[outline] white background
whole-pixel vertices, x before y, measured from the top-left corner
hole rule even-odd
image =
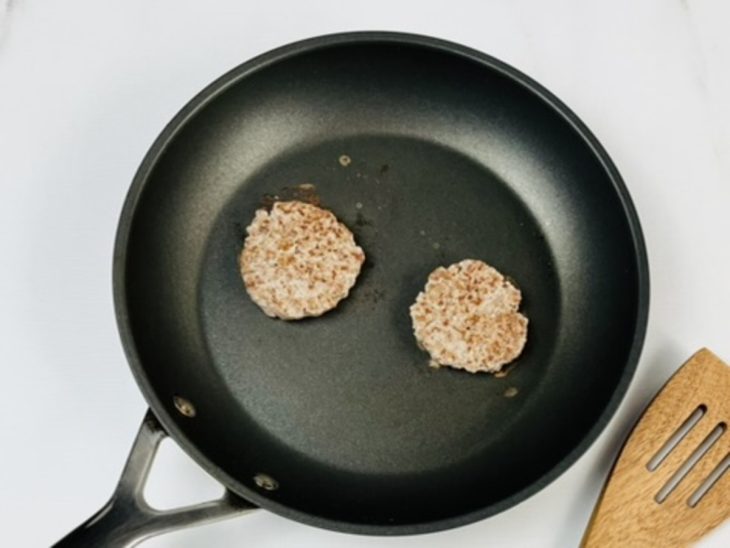
[[[296,39],[345,30],[398,30],[429,34],[459,42],[496,56],[533,76],[559,96],[589,125],[611,154],[628,184],[644,226],[651,264],[652,298],[649,331],[639,368],[628,395],[608,429],[576,465],[541,493],[499,516],[459,529],[423,537],[385,539],[347,536],[300,525],[261,511],[243,518],[159,537],[147,546],[367,547],[518,546],[563,548],[577,545],[616,449],[642,408],[673,370],[702,345],[730,361],[730,214],[730,3],[723,0],[572,2],[488,2],[306,1],[227,2],[126,0],[118,2],[14,0],[10,6],[0,2],[0,441],[0,545],[17,547],[49,545],[98,508],[111,492],[146,406],[126,366],[114,323],[110,273],[113,238],[122,201],[137,165],[162,127],[188,99],[217,76],[254,55]],[[151,501],[168,506],[215,495],[220,490],[169,441],[152,475]],[[704,541],[704,546],[730,546],[730,523]]]

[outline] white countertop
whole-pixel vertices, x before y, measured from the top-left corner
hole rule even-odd
[[[0,357],[3,372],[0,405],[0,544],[13,547],[49,545],[96,510],[110,495],[146,406],[129,372],[116,331],[111,294],[111,253],[117,219],[126,190],[142,156],[163,126],[188,99],[217,76],[254,55],[296,39],[345,30],[402,30],[453,40],[494,55],[534,77],[566,102],[589,126],[612,155],[635,200],[648,244],[652,281],[650,323],[640,366],[626,398],[604,434],[574,466],[546,489],[508,512],[466,527],[427,536],[384,539],[341,535],[290,522],[264,511],[234,520],[159,537],[145,546],[363,547],[370,548],[520,546],[564,548],[578,543],[609,466],[625,434],[655,391],[690,354],[703,345],[730,361],[730,55],[730,2],[719,0],[581,2],[404,2],[378,0],[356,3],[314,0],[306,2],[268,0],[257,7],[238,1],[200,2],[127,0],[123,2],[14,0],[0,0]],[[169,441],[151,478],[150,499],[169,506],[212,496],[220,490]],[[729,522],[701,543],[706,547],[730,546]]]

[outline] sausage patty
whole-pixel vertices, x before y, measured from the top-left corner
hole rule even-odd
[[[290,320],[320,315],[336,307],[338,303],[348,295],[358,276],[365,258],[364,252],[355,242],[352,232],[329,211],[300,201],[275,202],[270,211],[259,209],[247,230],[247,235],[239,260],[240,270],[247,291],[253,301],[269,316]]]
[[[418,295],[410,310],[415,337],[420,347],[426,350],[436,364],[466,370],[470,372],[496,372],[520,355],[526,342],[528,319],[518,311],[522,293],[494,268],[481,261],[467,259],[445,268],[440,266],[430,274],[424,290]]]

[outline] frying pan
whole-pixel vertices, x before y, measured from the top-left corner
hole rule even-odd
[[[131,369],[150,407],[115,495],[103,509],[59,545],[131,544],[155,533],[260,507],[307,524],[346,532],[383,535],[424,533],[463,525],[507,509],[546,486],[581,455],[606,424],[626,390],[636,365],[646,329],[649,291],[647,259],[638,219],[619,173],[598,141],[568,108],[533,80],[494,58],[455,44],[415,35],[376,32],[325,36],[285,46],[241,65],[214,82],[183,108],[156,140],[135,176],[121,215],[114,256],[114,295],[119,329]],[[314,184],[319,200],[351,228],[368,259],[351,296],[321,318],[290,322],[267,318],[246,294],[236,265],[246,226],[267,195],[282,198],[301,184]],[[428,357],[414,343],[408,310],[431,270],[465,258],[483,259],[511,277],[523,291],[523,312],[530,318],[529,339],[522,355],[505,378],[428,367]],[[140,493],[157,443],[166,433],[228,490],[223,500],[164,513],[149,509]]]

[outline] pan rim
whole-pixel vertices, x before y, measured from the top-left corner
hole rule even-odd
[[[115,238],[112,271],[113,296],[117,326],[124,351],[132,373],[145,399],[165,429],[181,448],[200,466],[227,488],[254,504],[287,518],[313,526],[346,533],[378,535],[407,535],[433,532],[458,527],[490,517],[516,505],[540,491],[560,476],[582,456],[604,430],[622,402],[635,372],[644,342],[648,321],[650,290],[648,257],[638,215],[623,179],[606,151],[586,125],[558,98],[536,81],[513,67],[489,55],[456,43],[424,35],[387,31],[358,31],[324,35],[291,43],[260,55],[233,68],[207,86],[185,105],[164,128],[148,150],[133,179],[123,204]],[[310,514],[270,500],[240,482],[215,465],[177,426],[170,409],[157,396],[148,380],[132,334],[125,285],[125,273],[128,242],[135,210],[150,174],[158,159],[188,120],[230,86],[265,67],[296,55],[324,48],[356,43],[365,44],[384,43],[406,45],[439,51],[464,58],[505,76],[527,89],[567,122],[599,161],[607,175],[619,200],[630,230],[637,267],[638,294],[634,333],[629,353],[617,385],[602,412],[580,441],[553,467],[531,484],[496,503],[465,514],[434,521],[400,525],[376,525],[334,520]]]

